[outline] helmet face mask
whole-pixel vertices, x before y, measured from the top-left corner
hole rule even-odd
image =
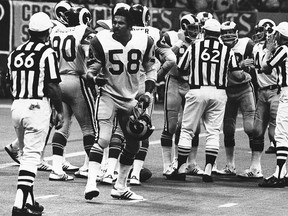
[[[269,19],[263,19],[259,21],[255,27],[255,33],[256,34],[252,35],[252,40],[257,43],[263,41],[264,41],[270,36],[275,33],[274,27],[276,26],[274,22],[275,21],[273,21]]]
[[[226,46],[232,47],[237,43],[238,39],[238,30],[236,28],[236,23],[229,21],[225,21],[227,22],[222,23],[221,28],[221,39]]]
[[[180,21],[180,27],[186,37],[186,41],[189,43],[194,41],[197,39],[200,32],[200,25],[197,18],[192,14],[187,14],[182,17]]]

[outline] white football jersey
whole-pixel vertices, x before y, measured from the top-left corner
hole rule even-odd
[[[260,88],[262,88],[266,86],[273,85],[277,84],[278,75],[277,74],[277,69],[275,68],[272,69],[272,73],[270,74],[266,74],[262,72],[261,73],[262,60],[264,56],[266,53],[264,47],[263,49],[264,44],[264,40],[263,42],[258,43],[254,45],[253,52],[255,69],[257,76],[257,80]]]
[[[94,52],[98,53],[99,59],[96,59],[97,62],[101,63],[103,75],[107,79],[108,83],[101,88],[110,94],[126,99],[132,99],[136,97],[139,88],[140,74],[140,68],[142,64],[145,69],[147,79],[155,76],[157,71],[151,69],[155,62],[155,53],[153,41],[148,35],[137,31],[132,31],[132,36],[129,42],[124,46],[119,42],[113,39],[113,32],[107,30],[103,30],[96,35],[96,37],[92,39],[91,46]]]
[[[90,28],[85,25],[79,25],[74,27],[69,27],[57,26],[52,29],[50,36],[50,40],[53,48],[57,53],[59,61],[59,68],[60,74],[77,74],[81,75],[86,73],[87,69],[86,63],[89,52],[89,43],[92,38],[96,35],[94,31]]]
[[[236,58],[239,63],[243,60],[247,58],[252,58],[253,54],[252,52],[253,50],[253,42],[250,38],[246,37],[242,38],[239,38],[237,42],[232,49],[234,52]],[[232,73],[228,73],[228,86],[232,85],[243,84],[241,83],[246,83],[252,79],[250,74],[246,72],[244,72],[245,76],[245,78],[244,80],[240,82],[234,79]]]

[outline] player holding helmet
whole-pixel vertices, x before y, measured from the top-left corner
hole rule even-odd
[[[147,26],[150,19],[150,15],[149,10],[147,7],[140,4],[136,4],[131,7],[131,13],[133,17],[134,21],[133,31],[142,32],[147,34],[154,39],[156,56],[158,56],[163,60],[163,64],[161,66],[160,73],[167,73],[171,67],[175,64],[176,58],[174,54],[168,46],[160,41],[160,30],[150,26]],[[109,151],[108,168],[104,178],[103,178],[102,182],[108,184],[112,184],[114,171],[117,161],[119,155],[121,151],[121,145],[124,140],[123,137],[120,137],[117,131],[112,135]],[[133,168],[130,179],[130,185],[141,185],[140,179],[140,175],[148,150],[150,140],[146,139],[141,142],[141,146],[139,151],[136,156],[133,164]],[[139,90],[136,99],[140,98],[145,92],[145,84],[146,74],[144,68],[140,66],[140,81]],[[153,96],[150,105],[146,110],[146,114],[151,117],[154,105],[154,98]],[[157,70],[159,71],[160,65],[161,63],[156,59],[157,66],[158,66]]]
[[[119,125],[121,136],[126,138],[126,144],[121,152],[119,160],[120,165],[118,178],[111,192],[113,198],[133,200],[142,200],[143,197],[132,192],[127,186],[127,178],[135,157],[139,150],[140,144],[138,140],[130,136],[126,129],[126,125],[129,120],[130,115],[137,103],[136,97],[140,82],[140,65],[142,64],[145,70],[146,75],[145,88],[145,93],[139,100],[139,102],[145,102],[145,109],[150,102],[151,95],[155,87],[156,71],[153,67],[155,63],[155,52],[153,39],[146,34],[138,31],[132,31],[133,22],[133,18],[131,14],[130,6],[122,3],[116,5],[112,12],[112,22],[113,24],[112,31],[104,30],[98,33],[91,41],[90,49],[92,57],[87,76],[89,80],[93,83],[96,75],[102,70],[104,77],[108,82],[102,87],[100,96],[97,99],[95,108],[97,124],[99,133],[90,152],[89,161],[88,178],[85,190],[85,199],[91,200],[99,195],[99,189],[97,188],[96,177],[100,170],[101,161],[103,156],[103,149],[108,147],[114,127]]]
[[[275,133],[276,119],[277,111],[279,103],[279,87],[277,84],[278,77],[277,72],[277,68],[272,69],[271,73],[267,74],[263,73],[261,70],[263,63],[263,59],[266,53],[266,47],[267,41],[271,35],[274,31],[275,24],[272,20],[268,19],[261,19],[257,24],[255,28],[255,33],[252,37],[256,43],[253,49],[254,63],[259,85],[258,95],[258,99],[256,104],[256,108],[254,121],[253,132],[253,142],[251,146],[252,155],[251,156],[251,163],[250,167],[241,174],[237,175],[240,177],[247,178],[261,178],[263,177],[261,165],[261,158],[264,147],[264,135],[267,127],[269,124],[268,131],[268,135],[273,147],[270,146],[268,150],[272,148],[277,149],[273,146],[277,144],[276,143],[274,137]]]
[[[234,138],[236,122],[239,108],[243,117],[243,122],[244,132],[248,135],[249,141],[249,146],[251,147],[253,139],[253,126],[255,111],[255,96],[250,73],[254,73],[253,66],[253,54],[252,52],[254,44],[252,40],[248,37],[238,38],[238,32],[236,24],[231,21],[227,21],[221,24],[221,38],[224,44],[233,50],[241,68],[244,71],[245,79],[239,81],[239,80],[232,75],[234,74],[228,73],[228,82],[226,92],[228,97],[226,105],[223,125],[224,141],[226,156],[226,167],[218,171],[218,174],[227,175],[236,175],[235,161],[234,157],[235,137]]]
[[[62,81],[60,85],[62,91],[64,115],[64,125],[60,130],[56,130],[52,139],[53,153],[53,169],[49,176],[49,180],[60,181],[64,181],[73,180],[73,177],[66,174],[63,170],[61,164],[63,156],[63,152],[68,140],[72,116],[74,115],[81,129],[83,136],[83,143],[87,156],[89,152],[94,142],[96,132],[95,128],[94,111],[94,99],[90,89],[87,85],[85,78],[87,70],[87,66],[86,65],[88,56],[89,44],[90,39],[95,36],[96,32],[86,25],[89,25],[91,20],[91,15],[87,8],[75,6],[64,13],[68,26],[64,28],[63,27],[53,28],[50,37],[51,43],[54,49],[57,52],[59,61],[59,68]]]

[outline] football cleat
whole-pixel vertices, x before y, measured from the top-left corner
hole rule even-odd
[[[244,169],[244,172],[237,175],[237,177],[249,179],[258,179],[263,178],[263,175],[261,170],[250,169],[246,169],[245,171]]]
[[[234,167],[231,168],[226,165],[225,168],[222,169],[217,171],[217,174],[221,175],[230,176],[235,176],[236,174],[236,168]]]
[[[52,167],[49,163],[44,160],[43,159],[37,169],[39,171],[52,171]]]
[[[63,171],[63,173],[57,173],[52,170],[49,176],[49,180],[52,181],[70,181],[75,179],[73,177],[68,175]]]
[[[114,186],[111,192],[111,195],[113,198],[125,200],[144,200],[143,196],[138,195],[130,190],[130,188],[127,188],[123,190],[118,189],[117,190]]]
[[[12,145],[13,144],[10,144],[4,147],[5,150],[9,155],[16,163],[20,164],[20,160],[19,162],[21,156],[20,151],[19,149],[14,149]]]
[[[96,184],[90,185],[91,184],[87,185],[86,184],[84,195],[85,195],[85,199],[87,200],[91,200],[99,195],[99,190],[96,186]]]
[[[88,169],[84,170],[79,169],[79,170],[74,173],[74,176],[78,178],[88,178]]]
[[[130,185],[139,186],[141,186],[141,182],[139,180],[136,176],[132,176],[130,179]]]
[[[75,171],[79,170],[79,167],[73,165],[69,162],[66,160],[65,160],[62,165],[62,169],[65,171]]]
[[[196,165],[189,165],[187,166],[185,171],[187,175],[197,176],[201,176],[205,173],[204,172],[197,163]]]
[[[105,176],[101,181],[102,184],[111,185],[113,184],[113,176],[109,174],[110,175]]]
[[[269,188],[267,187],[274,188],[282,188],[286,186],[286,183],[285,178],[280,179],[276,178],[273,174],[272,176],[268,178],[263,180],[263,182],[259,183],[258,186],[261,187],[265,187]]]

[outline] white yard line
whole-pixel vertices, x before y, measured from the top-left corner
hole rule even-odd
[[[227,204],[219,205],[218,208],[226,208],[233,207],[239,204],[237,203],[225,203]]]

